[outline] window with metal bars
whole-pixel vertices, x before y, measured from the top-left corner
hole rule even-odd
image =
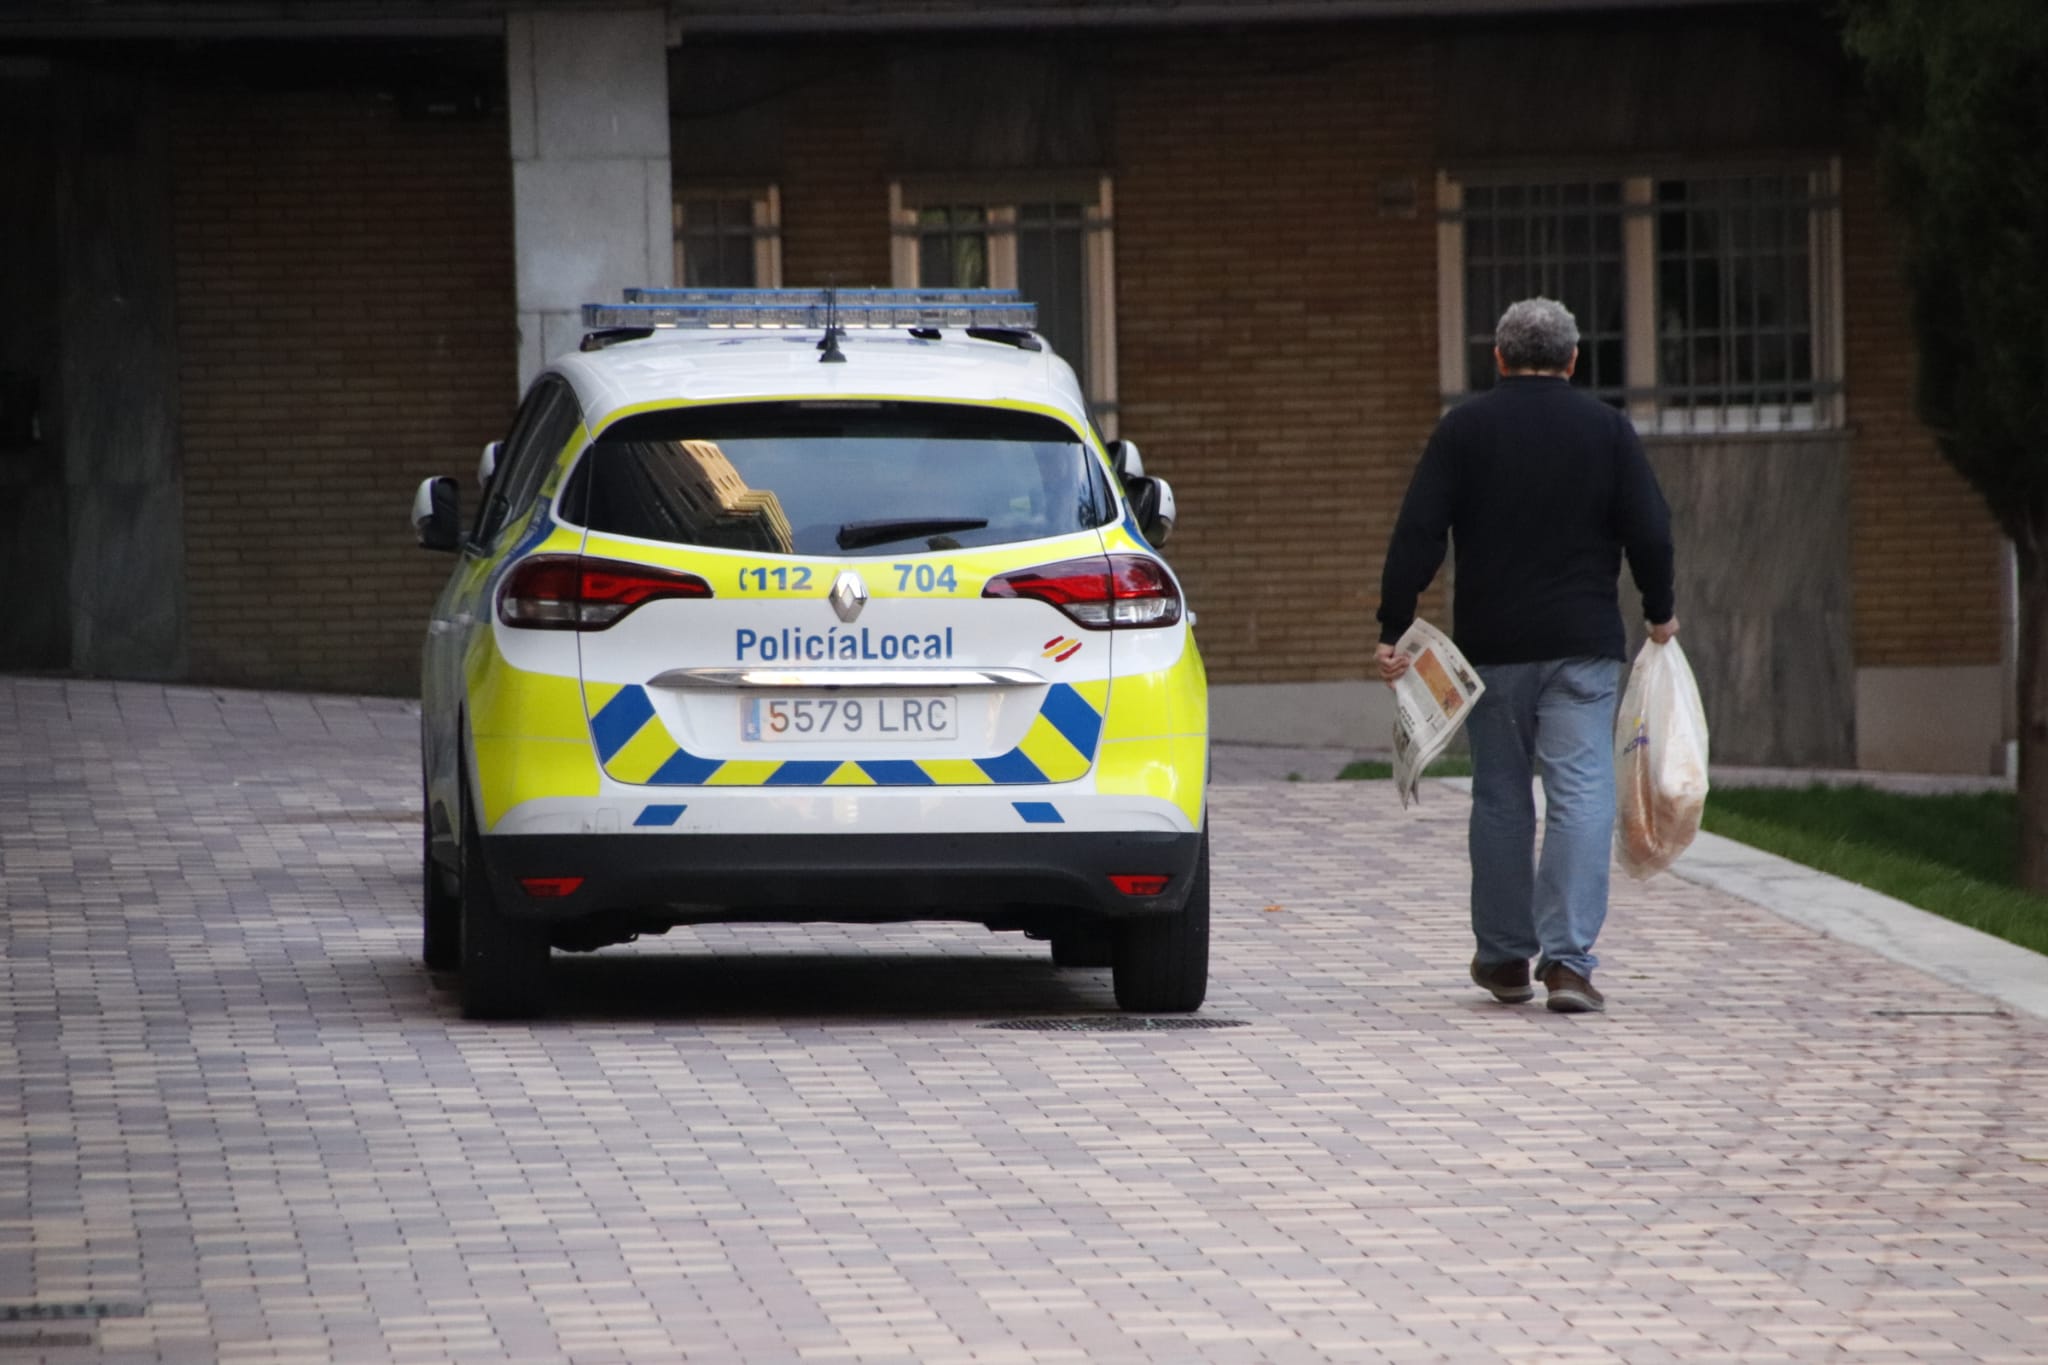
[[[1114,436],[1115,405],[1113,256],[1110,243],[1109,181],[1054,186],[892,186],[892,217],[896,238],[894,282],[901,287],[1013,288],[1038,307],[1039,331],[1075,371],[1105,432]]]
[[[1466,389],[1490,389],[1497,372],[1492,352],[1494,324],[1511,302],[1539,295],[1563,300],[1576,316],[1581,333],[1580,358],[1572,381],[1613,402],[1622,401],[1626,387],[1625,342],[1625,282],[1620,186],[1619,182],[1475,185],[1464,190],[1464,236]]]
[[[918,283],[929,288],[991,288],[989,251],[990,217],[987,207],[976,205],[939,205],[921,207],[916,213],[918,270]]]
[[[1810,429],[1840,424],[1839,329],[1834,171],[1830,168],[1655,176],[1439,179],[1441,299],[1449,326],[1440,357],[1446,397],[1490,387],[1495,377],[1491,328],[1509,303],[1541,293],[1572,308],[1582,332],[1576,383],[1628,412],[1644,431],[1712,433]]]
[[[708,288],[780,287],[779,195],[774,187],[758,190],[683,190],[674,201],[675,282],[681,287]]]
[[[1747,406],[1761,411],[1814,404],[1817,394],[1814,360],[1812,202],[1805,176],[1762,175],[1713,179],[1659,179],[1655,195],[1658,388],[1664,405],[1686,409],[1720,405]]]

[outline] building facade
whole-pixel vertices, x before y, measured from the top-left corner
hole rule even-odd
[[[414,551],[403,510],[419,477],[469,470],[547,354],[575,343],[575,304],[635,283],[1015,285],[1042,303],[1045,330],[1082,375],[1105,427],[1136,441],[1179,493],[1182,526],[1169,550],[1199,614],[1221,738],[1374,744],[1387,728],[1384,690],[1368,680],[1379,562],[1411,468],[1441,408],[1484,382],[1491,321],[1508,299],[1539,290],[1564,299],[1582,320],[1584,381],[1636,418],[1675,509],[1684,629],[1723,761],[1981,771],[2000,765],[2010,726],[2007,558],[1993,523],[1911,414],[1913,357],[1896,249],[1850,77],[1818,4],[955,4],[672,1],[668,6],[308,4],[28,6],[0,24],[0,162],[26,192],[0,202],[10,268],[0,289],[0,557],[28,605],[0,623],[0,666],[393,693],[413,688],[421,622],[447,562]]]

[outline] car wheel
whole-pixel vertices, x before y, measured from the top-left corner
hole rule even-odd
[[[1102,968],[1113,966],[1114,944],[1112,935],[1099,927],[1053,934],[1049,940],[1053,965],[1060,968]]]
[[[1118,1006],[1127,1012],[1150,1013],[1190,1012],[1199,1008],[1206,995],[1210,914],[1209,869],[1209,838],[1204,828],[1193,881],[1184,907],[1176,913],[1136,917],[1119,923],[1114,943],[1113,986]]]
[[[536,1017],[545,1011],[550,946],[542,925],[505,916],[499,908],[486,871],[481,839],[469,800],[463,800],[460,911],[461,1002],[464,1016],[473,1019],[512,1019]]]
[[[460,968],[460,898],[447,890],[445,878],[434,859],[430,799],[423,796],[422,831],[423,928],[422,957],[425,966],[432,971],[451,971]]]

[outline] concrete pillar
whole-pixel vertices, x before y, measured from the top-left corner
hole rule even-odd
[[[44,59],[0,58],[0,125],[10,132],[0,139],[0,174],[9,191],[0,195],[0,242],[7,245],[8,263],[0,266],[0,581],[9,585],[8,609],[0,612],[0,671],[64,669],[70,665],[69,542],[62,432],[57,415],[62,384],[54,338],[58,319],[56,199],[57,151],[49,125],[69,83]]]
[[[175,265],[172,242],[169,120],[162,92],[127,76],[78,73],[68,81],[57,123],[58,424],[64,456],[69,548],[68,589],[72,669],[95,676],[176,679],[186,671],[182,458],[179,446],[178,365],[174,325]],[[276,432],[281,458],[288,458],[293,432]]]
[[[665,5],[644,5],[614,9],[515,7],[507,16],[508,98],[514,198],[517,295],[522,389],[548,358],[573,347],[581,336],[580,307],[584,302],[617,300],[621,288],[634,285],[667,286],[673,275]]]

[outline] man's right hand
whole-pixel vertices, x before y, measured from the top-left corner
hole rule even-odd
[[[1381,643],[1376,646],[1376,658],[1382,679],[1387,684],[1391,685],[1405,673],[1409,666],[1409,659],[1398,651],[1391,644]]]
[[[1675,615],[1662,623],[1647,623],[1650,639],[1661,645],[1669,642],[1679,633],[1679,620]]]

